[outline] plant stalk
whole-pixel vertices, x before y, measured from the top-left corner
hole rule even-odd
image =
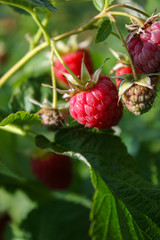
[[[54,60],[53,62],[54,56],[54,48],[53,44],[54,45],[53,41],[51,41],[51,60],[50,58],[51,66],[51,76],[52,80],[53,92],[53,108],[56,109],[57,107],[57,97],[56,84],[56,80],[54,70]]]
[[[128,50],[127,44],[126,44],[125,40],[124,40],[119,28],[116,22],[116,19],[112,16],[110,15],[111,22],[112,20],[118,33],[122,42],[124,47],[125,47],[126,50],[128,55],[131,67],[133,72],[134,80],[137,81],[138,81],[139,77],[138,79],[138,76],[134,63],[130,54]],[[109,17],[109,12],[108,15]]]

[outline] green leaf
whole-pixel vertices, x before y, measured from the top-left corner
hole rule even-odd
[[[56,9],[51,3],[49,0],[21,0],[17,2],[16,0],[0,0],[0,3],[2,3],[10,5],[14,7],[23,9],[29,12],[31,11],[29,10],[33,10],[36,7],[41,7],[46,8],[52,11],[55,11]]]
[[[10,169],[1,162],[0,163],[0,174],[5,175],[5,176],[13,178],[20,181],[24,181],[26,180],[15,173],[10,170]]]
[[[54,1],[46,0],[27,0],[27,1],[32,3],[36,5],[37,6],[44,8],[48,8],[47,9],[52,11],[56,11],[56,9],[52,3]]]
[[[88,220],[89,213],[89,209],[77,204],[60,200],[54,201],[41,205],[30,213],[29,216],[21,227],[31,234],[33,240],[40,240],[44,239],[49,240],[54,240],[52,239],[61,240],[71,239],[78,240],[90,240],[88,233],[89,225],[89,218]]]
[[[126,229],[126,224],[128,224],[128,219],[123,216],[129,213],[132,217],[135,223],[138,227],[134,229],[140,229],[140,234],[146,239],[156,240],[160,238],[160,206],[159,202],[160,196],[160,191],[159,187],[154,186],[148,182],[147,182],[140,176],[134,160],[127,152],[126,148],[118,136],[111,135],[110,131],[102,131],[87,129],[80,127],[75,127],[73,128],[66,128],[57,132],[55,136],[55,142],[48,144],[49,151],[54,151],[67,155],[84,162],[89,166],[91,166],[102,179],[116,197],[115,201],[121,201],[126,209],[124,211],[120,211],[120,220],[122,216],[122,220],[120,223],[122,229]],[[128,228],[127,232],[132,232],[133,224],[130,224]],[[123,239],[126,239],[125,232],[121,232]],[[102,218],[101,220],[101,225],[105,225]],[[96,221],[97,227],[100,223]],[[113,240],[110,237],[106,239]],[[111,230],[116,234],[114,229]],[[133,233],[132,239],[134,239],[134,235]],[[138,235],[137,230],[134,230]],[[112,225],[110,220],[109,224]],[[114,212],[116,209],[114,206]]]
[[[36,114],[31,114],[27,112],[21,111],[20,111],[16,113],[13,113],[8,116],[2,120],[1,119],[0,126],[4,126],[10,124],[15,121],[18,120],[28,122],[28,123],[33,122],[35,123],[40,122],[39,116]]]
[[[108,239],[119,240],[123,240],[125,235],[125,239],[136,240],[144,240],[144,238],[139,228],[136,224],[128,210],[123,203],[119,200],[115,198],[113,194],[109,188],[101,178],[101,177],[92,170],[92,180],[96,191],[94,196],[92,208],[90,216],[92,221],[92,224],[90,229],[90,233],[93,237],[94,240],[98,240],[99,239],[103,240]],[[125,228],[122,228],[122,221],[127,223],[125,227],[123,226]]]
[[[110,34],[112,30],[112,28],[111,23],[109,19],[105,19],[102,23],[100,27],[99,28],[97,33],[95,42],[98,43],[103,41],[107,39]]]
[[[103,9],[105,4],[105,1],[107,1],[107,0],[92,0],[95,7],[95,8],[101,12]],[[108,4],[111,5],[112,2],[115,0],[108,0]]]
[[[93,0],[93,3],[97,10],[99,10],[101,12],[103,10],[105,2],[105,0]]]
[[[33,3],[26,1],[28,0],[21,0],[17,2],[16,0],[0,0],[0,3],[11,5],[11,6],[24,9],[27,11],[33,10],[36,5],[32,4]]]

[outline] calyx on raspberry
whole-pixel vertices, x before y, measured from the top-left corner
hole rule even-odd
[[[119,101],[118,103],[118,92],[115,84],[111,81],[109,77],[101,75],[101,73],[104,63],[91,77],[84,63],[84,59],[83,57],[81,68],[81,78],[79,79],[75,78],[69,74],[63,73],[66,78],[70,84],[70,90],[59,90],[60,93],[64,93],[63,97],[69,100],[70,106],[69,110],[72,117],[76,119],[80,123],[90,128],[93,127],[99,129],[107,129],[118,124],[122,116],[123,108],[123,104]]]

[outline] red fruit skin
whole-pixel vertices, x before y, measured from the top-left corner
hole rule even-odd
[[[127,36],[127,41],[128,49],[132,57],[135,64],[142,72],[147,73],[156,73],[160,71],[160,21],[156,21],[144,30],[144,32],[138,35],[139,34],[137,34],[132,37],[131,37],[131,33]],[[131,38],[131,40],[130,41],[130,36]]]
[[[80,49],[75,52],[69,53],[63,56],[62,58],[67,65],[71,70],[77,77],[80,77],[81,71],[81,65],[83,57],[83,54],[85,54],[84,61],[87,68],[90,74],[93,74],[94,70],[90,55],[88,51],[89,50],[84,49]],[[69,73],[58,59],[55,63],[55,67],[54,69],[56,78],[61,82],[62,82],[68,85],[69,86],[68,82],[67,81],[63,76],[63,75],[59,70],[63,71],[61,72]]]
[[[63,190],[67,189],[70,185],[72,181],[72,162],[70,158],[66,156],[60,155],[53,153],[49,153],[44,156],[40,158],[36,157],[32,157],[31,162],[31,164],[32,170],[34,174],[40,181],[42,183],[50,188],[54,190]]]
[[[8,215],[6,214],[4,214],[4,215],[0,217],[0,240],[4,239],[3,238],[4,233],[5,229],[6,226],[10,219]]]
[[[119,101],[118,103],[118,92],[116,86],[107,76],[103,76],[101,75],[98,82],[94,87],[94,88],[88,91],[83,91],[73,96],[70,100],[70,113],[73,118],[77,120],[80,124],[84,124],[86,126],[90,128],[104,129],[108,129],[113,126],[117,125],[120,120],[122,116],[123,110],[123,106],[121,102]]]
[[[119,68],[116,72],[116,76],[127,74],[133,74],[132,68],[129,66],[125,66],[121,68]],[[123,79],[119,78],[118,79],[117,77],[116,82],[117,87],[119,87],[120,84]],[[141,71],[137,69],[138,74],[142,74],[142,72]]]

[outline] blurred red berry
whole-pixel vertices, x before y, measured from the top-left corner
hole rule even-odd
[[[81,65],[83,57],[84,53],[85,54],[84,61],[87,68],[90,74],[93,74],[94,68],[93,70],[93,66],[90,55],[87,49],[81,49],[74,52],[69,53],[63,56],[62,58],[67,65],[71,70],[77,77],[80,77],[81,73]],[[60,71],[67,73],[69,73],[58,59],[55,63],[55,69],[54,67],[55,73],[55,75],[58,81],[59,80],[61,82],[66,84],[69,85],[67,81],[63,76],[63,75]]]
[[[57,190],[63,190],[67,189],[70,185],[72,181],[72,162],[70,158],[66,156],[60,155],[53,153],[46,153],[45,156],[37,157],[32,157],[31,162],[31,164],[32,170],[34,174],[40,181],[42,183],[52,189]]]

